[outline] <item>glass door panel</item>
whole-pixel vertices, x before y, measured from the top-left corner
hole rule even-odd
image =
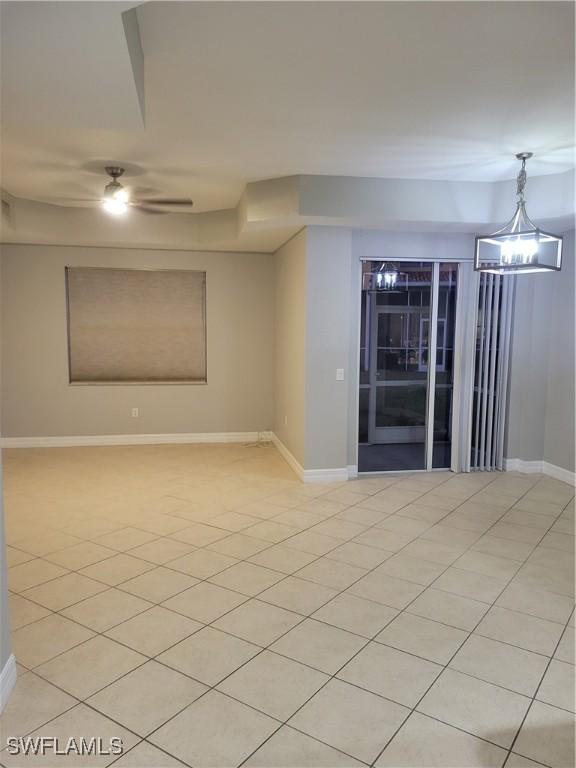
[[[454,327],[456,300],[457,265],[426,262],[363,262],[360,360],[359,471],[384,471],[419,470],[450,466]],[[435,362],[434,376],[428,369],[431,357]],[[434,355],[430,350],[430,343],[435,344]],[[431,325],[435,320],[435,330],[431,334]]]

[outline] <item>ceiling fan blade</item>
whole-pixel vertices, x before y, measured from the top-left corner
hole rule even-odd
[[[189,199],[154,199],[144,198],[139,200],[133,201],[137,204],[141,204],[155,206],[161,206],[165,205],[172,206],[182,206],[193,207],[193,202]]]

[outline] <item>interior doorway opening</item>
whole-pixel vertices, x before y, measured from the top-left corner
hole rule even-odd
[[[454,350],[458,271],[458,264],[453,262],[393,261],[363,261],[361,297],[358,454],[358,472],[371,472],[450,469],[452,453],[452,408],[454,392]]]

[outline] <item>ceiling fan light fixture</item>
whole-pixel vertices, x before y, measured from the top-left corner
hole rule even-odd
[[[527,182],[526,161],[532,157],[532,153],[525,152],[515,155],[523,163],[517,178],[517,206],[514,215],[503,228],[489,235],[476,237],[474,271],[503,275],[553,271],[561,270],[562,244],[562,237],[542,230],[534,224],[528,216],[525,207],[524,190]]]
[[[102,206],[105,211],[111,214],[116,215],[121,215],[125,214],[128,210],[128,206],[126,200],[119,199],[113,196],[114,197],[105,197],[102,201]]]

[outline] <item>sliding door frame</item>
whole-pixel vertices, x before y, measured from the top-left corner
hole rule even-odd
[[[432,279],[429,336],[429,361],[436,360],[440,263],[458,264],[458,275],[454,335],[454,350],[451,427],[451,460],[449,467],[433,468],[433,448],[436,365],[428,364],[426,416],[425,468],[421,470],[405,470],[406,472],[441,471],[470,472],[470,454],[469,450],[471,429],[475,343],[478,307],[478,273],[474,272],[472,260],[432,256],[404,257],[395,259],[387,255],[376,257],[360,257],[358,261],[360,293],[362,289],[362,262],[394,261],[407,263],[423,262],[432,264],[433,272]],[[360,338],[358,334],[356,405],[356,427],[359,419],[360,357]],[[371,475],[386,474],[391,471],[358,473],[367,476]],[[358,465],[358,442],[356,438],[356,468]]]

